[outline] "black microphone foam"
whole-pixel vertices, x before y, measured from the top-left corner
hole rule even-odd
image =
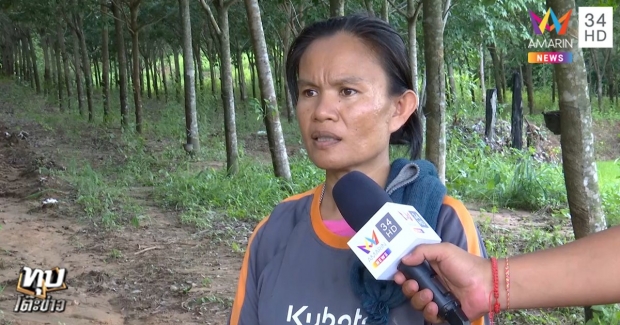
[[[374,215],[384,205],[388,202],[393,202],[387,193],[373,180],[359,171],[353,171],[346,174],[337,181],[332,191],[333,198],[344,219],[355,232],[359,231]],[[439,316],[443,317],[450,325],[460,325],[471,324],[463,312],[458,301],[441,283],[427,260],[417,266],[410,266],[399,263],[398,270],[402,272],[407,279],[413,279],[418,282],[420,289],[430,289],[433,293],[433,300],[438,306]]]
[[[354,231],[358,232],[386,202],[392,202],[389,195],[373,180],[364,174],[358,171],[353,171],[344,175],[334,186],[332,193],[336,204],[342,215],[345,220]]]

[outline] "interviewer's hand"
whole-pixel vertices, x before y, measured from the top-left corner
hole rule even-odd
[[[421,264],[425,258],[435,271],[447,289],[460,301],[462,310],[470,320],[475,320],[487,313],[489,293],[492,289],[492,274],[490,261],[469,253],[461,248],[450,243],[419,245],[408,255],[403,258],[402,262],[407,265],[414,266]],[[432,291],[428,289],[419,291],[418,283],[414,280],[406,280],[402,272],[397,272],[394,278],[395,282],[402,285],[403,292],[411,301],[411,305],[417,310],[422,311],[427,321],[434,323],[444,322],[438,316],[438,305],[432,301],[433,297]]]

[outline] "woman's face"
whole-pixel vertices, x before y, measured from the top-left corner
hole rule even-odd
[[[403,113],[402,102],[398,97],[390,97],[388,90],[389,83],[386,74],[372,50],[360,40],[347,33],[339,33],[333,36],[319,39],[311,44],[301,58],[299,68],[297,116],[305,146],[311,160],[320,168],[328,170],[357,170],[371,168],[376,164],[389,163],[389,135],[401,127],[415,108]]]

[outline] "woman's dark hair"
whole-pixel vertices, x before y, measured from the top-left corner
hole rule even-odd
[[[320,38],[332,36],[339,32],[347,32],[361,40],[377,53],[377,58],[381,63],[388,77],[390,95],[399,95],[409,89],[413,89],[411,69],[406,46],[401,36],[386,22],[380,19],[360,14],[336,17],[314,23],[304,28],[291,45],[286,59],[286,77],[293,104],[297,105],[298,95],[297,82],[300,62],[301,58],[311,43]],[[390,135],[390,144],[409,145],[411,159],[420,159],[423,136],[419,108],[410,117],[400,129]]]

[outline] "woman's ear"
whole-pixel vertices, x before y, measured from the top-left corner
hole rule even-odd
[[[407,90],[401,95],[395,99],[395,109],[390,122],[390,132],[394,132],[400,128],[404,125],[411,115],[415,112],[418,107],[418,97],[415,92],[411,90]]]

